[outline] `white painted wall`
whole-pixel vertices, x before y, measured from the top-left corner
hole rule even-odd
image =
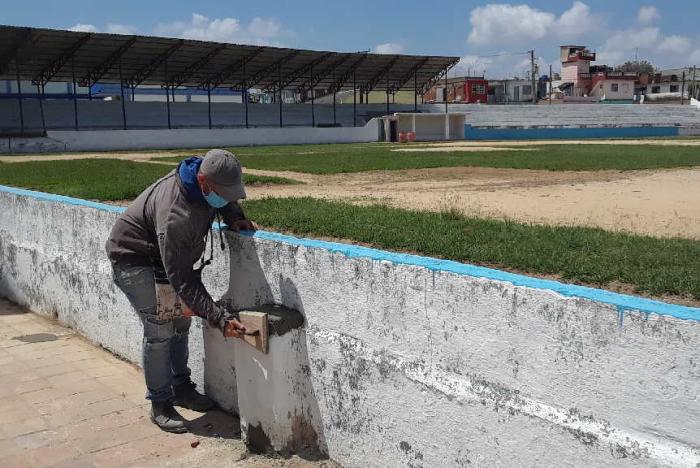
[[[235,344],[198,324],[193,328],[191,364],[197,377],[224,407],[253,406],[242,411],[265,416],[267,392],[284,392],[309,410],[303,416],[310,419],[330,457],[349,467],[384,466],[696,466],[700,461],[700,349],[700,309],[671,306],[441,261],[262,233],[254,237],[227,234],[228,254],[218,254],[203,278],[215,297],[226,296],[242,307],[273,301],[303,312],[307,322],[298,353],[307,354],[306,376],[284,372],[285,363],[259,360],[258,373],[275,372],[274,388],[261,387],[257,395],[237,395],[236,380],[251,377]],[[138,363],[142,329],[123,295],[112,285],[102,245],[117,214],[100,206],[75,205],[76,201],[21,195],[2,189],[0,193],[0,293],[43,314],[51,315],[118,354]]]
[[[377,120],[373,119],[362,127],[345,127],[323,128],[299,127],[232,129],[114,130],[68,131],[48,131],[45,138],[12,137],[4,139],[7,145],[0,145],[0,151],[10,153],[23,153],[130,150],[182,148],[200,148],[230,146],[338,143],[376,142],[380,136]]]

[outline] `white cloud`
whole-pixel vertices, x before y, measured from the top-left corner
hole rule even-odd
[[[282,45],[282,39],[291,33],[284,30],[275,19],[255,18],[247,25],[243,25],[237,18],[228,17],[211,19],[201,14],[193,13],[189,21],[177,21],[169,23],[159,23],[155,29],[155,33],[160,35],[210,41],[233,43],[241,43],[263,45]]]
[[[137,28],[128,25],[113,23],[108,23],[106,27],[105,32],[113,34],[123,34],[130,35],[137,34],[138,32]]]
[[[646,26],[614,31],[599,49],[597,56],[598,62],[613,66],[635,58],[635,54],[639,60],[647,60],[660,68],[670,68],[684,66],[688,63],[692,63],[700,59],[700,38],[694,38],[678,35],[665,36],[658,27]]]
[[[273,19],[268,18],[268,19],[256,17],[251,22],[247,29],[252,34],[259,37],[275,38],[282,34],[282,28],[280,23]]]
[[[527,5],[493,4],[489,4],[482,7],[478,7],[472,10],[470,16],[470,21],[472,28],[468,38],[468,42],[476,45],[487,44],[494,44],[513,43],[523,40],[543,39],[548,33],[551,27],[555,22],[555,15],[532,8]]]
[[[541,40],[546,38],[557,39],[573,38],[598,30],[602,22],[598,17],[592,14],[589,5],[577,0],[571,6],[558,17],[554,13],[536,9],[526,4],[517,5],[505,4],[491,4],[473,9],[470,15],[470,21],[472,28],[468,38],[468,42],[475,45],[502,44],[513,44]]]
[[[393,42],[383,43],[376,46],[372,49],[372,52],[378,54],[401,54],[404,50],[403,46],[399,43]]]
[[[658,27],[645,27],[643,28],[632,28],[613,32],[599,49],[597,55],[597,61],[603,63],[613,66],[634,58],[634,53],[638,54],[638,57],[643,57],[656,47],[661,40],[661,33]]]
[[[637,17],[640,24],[649,24],[659,19],[660,19],[660,14],[658,10],[655,6],[643,6],[639,9]]]
[[[658,51],[664,53],[673,55],[676,54],[686,54],[691,51],[692,45],[691,40],[685,37],[677,35],[673,35],[664,38],[660,43],[657,48]]]
[[[576,37],[597,30],[601,21],[591,13],[590,7],[581,1],[576,1],[569,10],[566,10],[559,18],[556,23],[554,33],[561,37]]]
[[[97,27],[91,24],[85,24],[79,23],[67,29],[70,31],[83,32],[98,32],[98,31]]]

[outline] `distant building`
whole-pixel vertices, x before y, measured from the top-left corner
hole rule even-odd
[[[532,102],[532,98],[533,90],[531,80],[514,78],[515,79],[489,80],[488,103],[491,104],[528,103]]]
[[[460,77],[448,78],[446,86],[444,79],[437,83],[424,95],[424,102],[434,103],[445,102],[445,98],[449,103],[487,103],[488,94],[487,96],[489,82],[482,77],[466,77]]]
[[[684,100],[693,97],[700,97],[700,73],[692,68],[662,70],[657,73],[640,75],[640,79],[637,85],[637,93],[645,96],[645,99],[652,101],[659,101],[680,99],[682,92]]]
[[[598,101],[627,102],[634,102],[635,94],[635,83],[639,78],[637,73],[615,72],[612,68],[605,65],[590,65],[596,58],[596,54],[589,51],[585,46],[565,45],[560,47],[560,57],[562,64],[561,83],[559,87],[566,97],[579,98],[591,98]]]

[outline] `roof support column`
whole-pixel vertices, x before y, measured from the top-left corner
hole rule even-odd
[[[282,102],[282,93],[281,70],[281,64],[279,61],[278,63],[277,69],[278,73],[278,82],[277,86],[278,90],[279,108],[279,128],[283,127]]]
[[[445,69],[444,90],[445,111],[446,115],[448,112],[448,88],[447,90],[448,84],[448,70],[450,69]]]
[[[15,58],[16,76],[18,92],[18,102],[20,122],[20,131],[23,135],[25,131],[23,104],[22,91],[20,75],[19,60],[17,56]]]
[[[417,112],[418,108],[418,104],[417,102],[418,98],[417,83],[417,71],[414,71],[414,113]]]
[[[356,127],[357,125],[357,121],[356,116],[357,112],[357,102],[356,77],[356,73],[354,70],[353,75],[353,126]]]
[[[46,134],[46,122],[45,118],[43,101],[44,91],[44,86],[42,85],[36,84],[37,90],[37,95],[39,100],[41,120],[42,122],[42,130],[45,137]]]
[[[168,62],[167,57],[164,62],[164,67],[166,86],[165,84],[166,100],[167,119],[168,129],[172,129],[171,122],[170,99],[169,88],[169,84],[167,84],[168,74]]]
[[[242,80],[243,92],[242,97],[244,102],[245,120],[245,128],[249,128],[249,91],[246,72],[246,66],[247,60],[244,60],[242,69],[243,73],[243,82]]]
[[[207,95],[208,115],[208,127],[211,131],[212,127],[212,123],[211,106],[211,86],[210,82],[207,86]]]
[[[313,67],[312,65],[310,72],[311,72],[311,76],[310,80],[311,86],[310,93],[311,91],[311,109],[312,127],[315,127],[315,94],[313,84]]]
[[[124,85],[122,71],[122,61],[120,57],[119,62],[119,72],[120,84],[121,104],[122,110],[123,130],[127,130],[126,109],[125,104],[125,100]]]
[[[78,114],[77,97],[77,91],[75,74],[74,59],[71,59],[72,86],[72,96],[74,111],[74,125],[75,131],[79,130]]]
[[[389,91],[389,83],[388,76],[387,74],[386,85],[386,110],[387,114],[390,113]]]

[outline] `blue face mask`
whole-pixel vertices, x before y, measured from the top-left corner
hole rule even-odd
[[[221,208],[225,206],[230,202],[221,197],[212,190],[209,194],[202,194],[209,205],[215,208]]]

